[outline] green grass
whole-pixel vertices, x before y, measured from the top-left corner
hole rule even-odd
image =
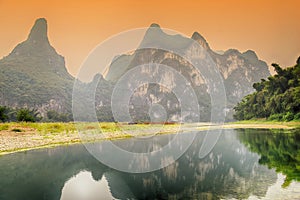
[[[25,127],[34,129],[38,131],[40,133],[62,133],[75,132],[76,130],[76,128],[74,124],[72,123],[66,123],[57,122],[53,123],[19,123],[20,125]]]
[[[28,122],[30,123],[22,122],[19,123],[13,122],[9,123],[0,123],[0,131],[8,131],[19,132],[28,133],[26,132],[36,133],[42,135],[47,135],[53,137],[57,136],[61,134],[68,135],[77,134],[79,130],[82,134],[90,134],[109,133],[108,137],[112,137],[124,136],[131,131],[135,131],[135,133],[146,134],[150,131],[150,132],[157,129],[160,133],[169,132],[176,129],[178,126],[178,124],[165,125],[157,124],[135,124],[131,125],[119,123],[109,122],[103,122],[99,123],[95,122],[87,122],[73,123],[75,122],[65,123],[56,122],[50,123],[36,123]],[[280,125],[284,125],[293,128],[300,128],[300,121],[280,122],[282,121],[270,121],[263,119],[258,119],[254,120],[231,122],[227,124],[253,124]]]
[[[17,132],[16,130],[19,129],[25,131],[23,130],[29,129],[33,129],[31,130],[36,131],[39,133],[56,133],[71,132],[75,132],[76,130],[76,128],[74,124],[72,123],[58,123],[60,122],[54,123],[44,123],[24,122],[18,122],[20,123],[14,122],[12,122],[8,123],[0,124],[0,131],[5,130],[9,130]]]
[[[4,124],[0,124],[0,131],[4,130],[8,130],[9,129],[9,125],[6,123]]]
[[[229,123],[232,124],[269,124],[280,125],[284,125],[297,128],[300,128],[300,121],[298,120],[291,121],[287,122],[283,121],[275,121],[277,120],[272,121],[264,119],[254,119],[252,120],[247,120],[232,122]]]
[[[135,124],[131,125],[119,123],[109,122],[103,122],[99,123],[95,122],[84,122],[76,123],[72,122],[68,123],[53,122],[49,123],[49,122],[45,123],[21,122],[19,123],[13,122],[9,123],[0,123],[0,131],[6,131],[10,130],[15,132],[19,132],[17,129],[21,130],[23,132],[29,131],[38,133],[42,135],[46,134],[50,134],[54,135],[59,134],[73,134],[78,132],[78,130],[83,132],[94,133],[119,133],[125,131],[141,131],[145,130],[162,129],[159,131],[163,132],[167,130],[177,128],[178,124],[165,125],[155,124]],[[258,119],[254,120],[231,122],[227,124],[256,124],[279,125],[287,125],[285,126],[300,128],[300,121],[280,122],[282,121],[270,121],[263,119]]]
[[[99,123],[95,122],[65,123],[30,123],[22,122],[20,123],[13,122],[9,123],[0,123],[0,131],[9,131],[11,132],[21,130],[23,135],[32,134],[32,137],[27,141],[39,140],[46,141],[38,146],[24,146],[18,149],[5,149],[0,151],[0,155],[13,152],[31,149],[51,147],[63,145],[74,144],[84,142],[93,142],[105,140],[112,140],[129,138],[139,134],[141,136],[154,133],[153,131],[157,134],[165,134],[175,132],[181,126],[191,127],[196,129],[199,128],[205,128],[208,126],[204,126],[195,124],[170,124],[166,125],[158,124],[136,124],[130,125],[123,123],[103,122]],[[269,125],[285,125],[296,131],[300,130],[294,128],[300,127],[300,122],[278,122],[262,120],[249,120],[247,121],[242,121],[227,123],[227,125],[233,124],[241,124],[241,127],[247,127],[247,124],[258,124],[258,126],[262,125],[262,129],[264,124],[269,128],[274,126]],[[84,141],[78,135],[78,131],[85,134],[88,134]],[[36,138],[35,133],[40,136]],[[132,130],[134,135],[129,132]],[[104,135],[98,135],[96,134],[103,134]]]
[[[34,132],[42,135],[46,135],[50,134],[52,135],[63,134],[67,134],[67,135],[76,133],[79,131],[82,133],[116,133],[117,135],[125,131],[141,131],[141,135],[143,130],[148,130],[159,129],[163,132],[171,128],[175,128],[179,125],[175,124],[168,125],[154,124],[137,124],[129,125],[124,123],[104,122],[99,123],[95,122],[83,122],[77,123],[71,122],[67,123],[55,122],[40,123],[32,122],[12,122],[10,123],[0,124],[0,131],[4,130],[8,130],[16,132]]]

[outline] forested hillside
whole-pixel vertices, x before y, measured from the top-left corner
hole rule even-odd
[[[234,119],[241,120],[247,120],[255,118],[266,118],[270,120],[278,120],[283,121],[300,120],[300,57],[299,57],[295,66],[283,69],[277,64],[272,64],[272,65],[277,73],[276,75],[268,77],[268,80],[261,79],[261,82],[255,83],[254,82],[253,86],[256,91],[253,93],[244,97],[240,103],[234,108],[235,112]]]

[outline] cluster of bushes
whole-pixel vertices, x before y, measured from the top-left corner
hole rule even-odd
[[[66,122],[73,121],[73,118],[71,114],[67,113],[60,113],[56,111],[52,110],[48,110],[50,111],[47,111],[47,116],[46,120],[50,122]]]
[[[65,113],[60,113],[56,111],[52,110],[49,110],[44,118],[41,115],[36,109],[22,108],[17,109],[8,107],[6,106],[0,106],[0,122],[37,122],[41,121],[48,122],[65,122],[72,121],[73,119],[71,114]]]
[[[247,120],[255,118],[265,118],[269,120],[287,121],[296,120],[300,120],[300,57],[299,57],[295,66],[289,68],[283,69],[277,64],[272,64],[272,65],[277,73],[276,75],[268,77],[268,81],[263,79],[258,83],[254,83],[253,86],[256,91],[253,93],[244,97],[240,103],[234,108],[235,112],[234,118],[238,120]]]
[[[289,121],[296,120],[300,120],[300,113],[294,114],[291,112],[286,112],[288,113],[274,114],[269,117],[268,116],[268,120],[283,121]]]
[[[35,109],[23,108],[16,109],[5,106],[0,106],[0,122],[68,122],[73,121],[73,117],[71,113],[61,113],[54,110],[51,110],[47,111],[44,117]],[[96,112],[98,121],[105,122],[110,122],[114,121],[113,114],[112,116],[111,108],[107,106],[102,106],[104,107],[98,108]],[[90,121],[95,118],[90,116],[89,115],[88,117],[86,113],[82,113],[81,121]]]
[[[15,109],[4,106],[0,106],[0,122],[5,122],[18,121],[33,122],[40,121],[41,119],[41,117],[38,111],[34,109],[20,108],[22,109]]]

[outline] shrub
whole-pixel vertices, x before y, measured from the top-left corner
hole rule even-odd
[[[284,115],[283,120],[286,121],[290,121],[294,119],[294,117],[293,113],[289,112],[288,112]]]
[[[70,114],[66,113],[58,113],[58,112],[53,110],[49,110],[48,112],[47,110],[47,115],[48,121],[53,122],[67,122],[72,120],[72,116]]]
[[[40,118],[38,117],[39,113],[35,110],[30,110],[26,108],[24,108],[17,111],[17,121],[33,122],[38,121],[39,121]]]
[[[7,107],[3,106],[0,106],[0,122],[4,122],[7,121],[8,118],[7,113],[8,110]]]
[[[274,120],[279,121],[283,120],[284,114],[274,114],[272,115],[267,119],[273,121]]]
[[[300,113],[296,113],[298,114],[294,115],[294,120],[300,120]]]

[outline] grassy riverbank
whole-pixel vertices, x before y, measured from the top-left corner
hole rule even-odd
[[[133,125],[114,123],[35,123],[0,123],[0,155],[15,152],[33,149],[50,147],[74,144],[84,142],[92,142],[104,140],[122,139],[124,138],[149,136],[159,134],[171,133],[181,131],[194,131],[196,130],[201,131],[211,129],[226,129],[249,128],[280,129],[291,129],[300,127],[300,122],[273,122],[260,120],[258,121],[245,121],[229,123],[222,125],[218,125],[206,123],[188,124],[170,124],[166,125],[156,124],[133,124]]]
[[[236,126],[240,125],[245,126],[251,126],[251,125],[255,126],[255,125],[259,126],[272,127],[276,128],[280,127],[286,129],[286,128],[289,129],[300,128],[300,121],[291,121],[287,122],[279,121],[273,121],[262,119],[257,119],[255,120],[251,120],[239,121],[228,123],[229,124],[236,125]]]
[[[133,124],[133,125],[114,123],[42,123],[0,123],[0,155],[20,151],[39,148],[73,144],[84,142],[89,142],[105,140],[121,139],[136,136],[142,136],[167,133],[176,132],[180,126],[180,124],[172,124],[166,125],[156,124],[152,125],[142,124]]]

